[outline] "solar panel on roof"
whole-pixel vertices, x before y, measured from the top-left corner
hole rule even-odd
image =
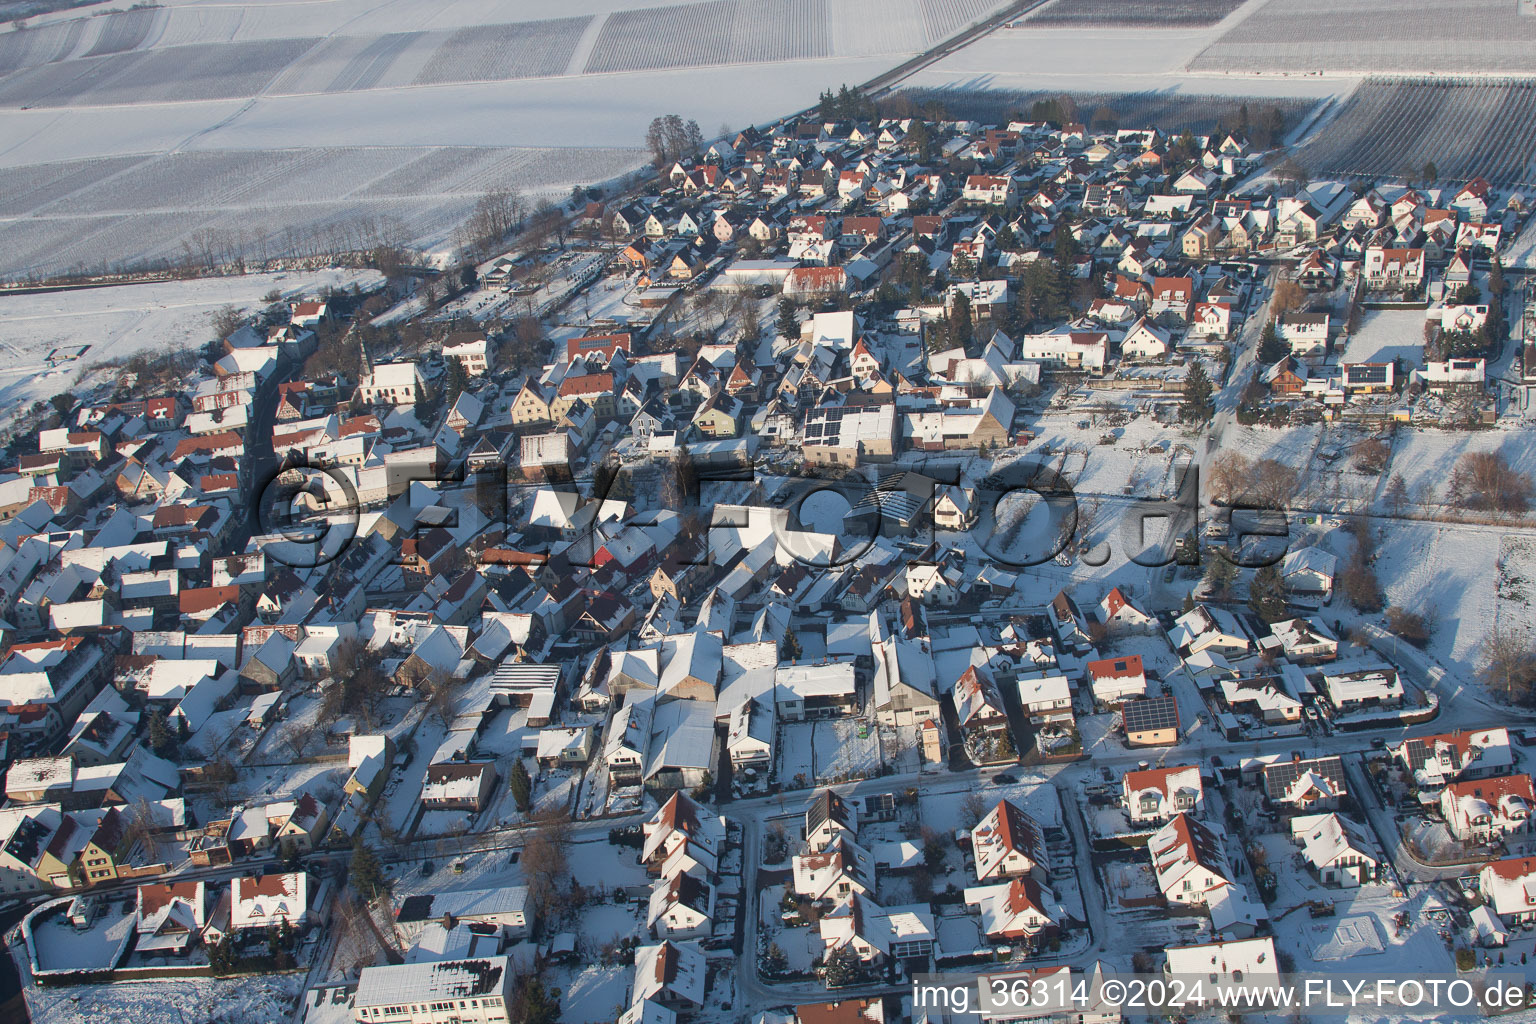
[[[1123,707],[1123,721],[1127,733],[1157,730],[1176,729],[1178,725],[1176,698],[1169,696],[1132,701]]]

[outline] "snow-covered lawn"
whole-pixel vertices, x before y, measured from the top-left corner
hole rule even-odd
[[[33,920],[32,939],[40,971],[101,970],[114,967],[134,926],[133,904],[124,902],[101,904],[96,917],[87,929],[77,929],[66,919],[64,905]]]
[[[1349,337],[1344,348],[1337,356],[1340,363],[1375,362],[1390,362],[1400,357],[1404,364],[1403,372],[1421,364],[1424,339],[1425,311],[1414,309],[1382,309],[1365,311],[1359,330]]]
[[[25,992],[29,1013],[34,1024],[100,1024],[104,1021],[132,1022],[218,1020],[242,1024],[267,1024],[288,1019],[304,986],[305,972],[230,979],[190,978],[149,982],[121,982],[48,988],[29,987]]]

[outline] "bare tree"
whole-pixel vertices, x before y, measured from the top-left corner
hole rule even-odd
[[[1514,469],[1500,452],[1465,452],[1458,461],[1450,482],[1450,498],[1453,504],[1465,509],[1520,513],[1529,509],[1532,497],[1532,482],[1530,476]]]
[[[1208,473],[1212,499],[1218,503],[1229,504],[1238,498],[1246,489],[1251,468],[1249,460],[1240,453],[1233,451],[1222,451],[1212,460]]]
[[[528,887],[530,900],[541,917],[557,906],[563,884],[570,874],[566,850],[570,835],[570,818],[563,809],[534,812],[532,818],[535,828],[533,835],[523,849],[521,864]]]
[[[1481,675],[1487,685],[1501,692],[1512,702],[1529,703],[1536,688],[1536,649],[1529,635],[1508,626],[1496,626],[1485,640]]]

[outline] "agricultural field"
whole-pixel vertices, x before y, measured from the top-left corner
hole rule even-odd
[[[1371,79],[1361,84],[1337,114],[1301,149],[1297,160],[1313,174],[1343,177],[1390,178],[1417,171],[1433,161],[1440,177],[1458,181],[1481,175],[1499,186],[1528,185],[1536,180],[1536,82],[1513,80],[1455,80],[1437,79]]]
[[[1536,71],[1536,18],[1521,16],[1511,0],[1272,0],[1247,16],[1198,55],[1189,67],[1193,71],[1250,74],[1257,71],[1296,75],[1319,73],[1526,73]]]
[[[1215,24],[1240,7],[1246,0],[1055,0],[1026,18],[1031,24],[1136,25],[1150,27],[1165,27]]]
[[[1300,124],[1315,105],[1312,99],[1159,92],[1119,93],[912,88],[899,91],[918,105],[939,101],[951,116],[1000,123],[1017,114],[1027,114],[1031,105],[1038,101],[1069,96],[1082,117],[1087,118],[1104,106],[1115,113],[1120,128],[1155,127],[1172,133],[1187,129],[1199,133],[1214,131],[1223,118],[1234,116],[1244,103],[1252,110],[1272,106],[1282,109],[1289,125]]]
[[[618,176],[644,161],[641,151],[629,149],[515,149],[503,147],[337,147],[331,148],[237,151],[186,151],[158,157],[125,157],[40,164],[8,169],[0,180],[0,277],[145,266],[210,246],[219,258],[269,259],[401,239],[429,246],[446,241],[482,193],[500,187],[556,196],[569,190],[574,172],[593,175],[585,183]]]

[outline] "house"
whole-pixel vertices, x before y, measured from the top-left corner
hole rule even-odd
[[[1085,667],[1088,675],[1095,704],[1101,707],[1111,707],[1146,696],[1147,682],[1142,659],[1138,654],[1123,657],[1103,659],[1088,662]]]
[[[1536,805],[1536,795],[1529,774],[1517,774],[1449,782],[1440,793],[1440,811],[1453,835],[1464,842],[1487,844],[1501,840],[1508,835],[1529,831],[1532,810]]]
[[[1146,844],[1160,891],[1170,903],[1202,906],[1210,902],[1215,891],[1233,884],[1233,874],[1222,838],[1214,830],[1187,814],[1180,812],[1154,833]]]
[[[813,851],[823,850],[839,837],[846,836],[857,839],[857,809],[831,790],[823,790],[815,797],[805,813],[804,834],[807,849]]]
[[[1197,604],[1193,609],[1177,618],[1173,629],[1168,634],[1171,645],[1185,658],[1205,650],[1243,652],[1249,650],[1250,642],[1233,616],[1223,609]]]
[[[1383,362],[1370,362],[1366,363],[1341,363],[1342,375],[1341,386],[1347,395],[1391,393],[1394,387],[1395,367],[1393,363]]]
[[[308,875],[302,871],[258,876],[236,876],[231,883],[231,930],[237,933],[249,930],[264,929],[285,923],[297,932],[303,931],[308,921],[309,897]]]
[[[1151,768],[1126,772],[1122,780],[1124,806],[1129,813],[1133,825],[1144,825],[1164,822],[1179,814],[1188,813],[1200,814],[1203,808],[1203,788],[1199,767],[1191,765]]]
[[[356,989],[352,996],[352,1011],[359,1024],[504,1024],[510,1020],[516,970],[508,956],[495,956],[466,960],[445,960],[367,967],[359,973]]]
[[[915,725],[927,718],[938,718],[941,714],[933,659],[925,641],[882,637],[873,640],[872,647],[874,659],[873,704],[877,720],[886,725]],[[883,627],[874,626],[872,636],[883,634]],[[871,624],[878,623],[879,613],[871,613]]]
[[[955,684],[951,695],[958,724],[969,754],[982,763],[1016,758],[1016,752],[1010,737],[1007,710],[989,671],[973,665],[967,668]]]
[[[690,942],[673,942],[669,940],[656,945],[637,947],[635,951],[635,970],[631,993],[631,1009],[644,1005],[660,1006],[668,1010],[696,1010],[704,1005],[708,970],[705,955],[698,946]],[[626,1024],[652,1024],[657,1018],[636,1016],[626,1020]]]
[[[731,712],[727,736],[727,752],[731,759],[733,771],[739,773],[749,768],[766,776],[773,763],[776,733],[776,702],[750,697]]]
[[[1352,887],[1372,883],[1386,876],[1384,863],[1376,844],[1370,837],[1365,827],[1336,813],[1298,815],[1291,822],[1292,839],[1300,846],[1307,861],[1324,884]]]
[[[709,813],[684,792],[677,792],[644,824],[641,860],[651,872],[659,872],[664,862],[681,852],[702,864],[713,866],[723,852],[726,835],[724,817]]]
[[[970,528],[976,521],[977,511],[973,503],[973,492],[969,489],[954,484],[939,487],[934,497],[931,514],[935,526],[945,530],[962,531]]]
[[[707,937],[712,933],[716,896],[715,887],[706,881],[680,870],[669,878],[664,876],[653,884],[647,912],[647,925],[658,939],[686,939]]]
[[[1165,358],[1171,350],[1170,336],[1167,332],[1155,326],[1143,317],[1126,334],[1121,343],[1121,355],[1123,359],[1134,361],[1151,361]]]
[[[999,175],[969,174],[962,188],[961,197],[962,202],[975,205],[999,206],[1010,209],[1017,205],[1019,198],[1018,186],[1011,176]]]
[[[1069,372],[1103,373],[1109,361],[1109,335],[1100,331],[1079,331],[1064,329],[1045,333],[1023,335],[1019,340],[1018,360],[1022,362],[1039,362],[1047,369]]]
[[[1270,803],[1290,811],[1308,814],[1337,809],[1340,801],[1347,793],[1347,784],[1342,760],[1337,755],[1306,759],[1296,756],[1291,759],[1264,766],[1263,777],[1265,794]]]
[[[792,884],[794,893],[812,900],[840,901],[852,893],[871,895],[875,892],[876,868],[873,857],[847,835],[840,835],[823,848],[798,854],[792,860]]]
[[[1127,747],[1159,747],[1170,746],[1177,742],[1179,727],[1178,710],[1176,698],[1172,694],[1125,702],[1120,706]]]
[[[868,898],[855,893],[849,896],[820,919],[820,935],[828,952],[846,947],[861,961],[868,964],[883,964],[890,960],[906,960],[931,956],[936,939],[935,923],[928,904],[883,908]]]
[[[1405,691],[1396,669],[1382,661],[1360,660],[1340,664],[1322,674],[1323,692],[1337,713],[1347,713],[1372,708],[1396,708],[1401,706]]]
[[[1303,664],[1335,660],[1337,655],[1339,643],[1323,625],[1304,618],[1294,618],[1270,624],[1270,636],[1260,638],[1259,645],[1262,651],[1273,653],[1278,652],[1294,663]]]
[[[1486,359],[1480,358],[1453,358],[1443,361],[1427,361],[1422,369],[1413,370],[1412,380],[1421,383],[1431,391],[1460,390],[1483,391],[1486,381]]]
[[[206,897],[206,883],[202,881],[145,884],[138,886],[135,925],[137,936],[134,949],[150,953],[180,955],[187,953],[209,924]]]
[[[983,882],[1027,876],[1043,880],[1049,876],[1050,865],[1043,831],[1036,820],[1006,798],[998,802],[970,831],[970,840],[977,879]]]
[[[1289,312],[1280,315],[1275,322],[1276,333],[1289,347],[1292,355],[1305,358],[1326,357],[1329,342],[1331,317],[1325,313]]]
[[[1392,248],[1373,245],[1366,248],[1362,265],[1362,273],[1367,286],[1370,290],[1412,292],[1418,290],[1425,282],[1425,256],[1423,248]]]
[[[990,941],[1012,943],[1032,940],[1057,928],[1065,913],[1054,890],[1033,876],[1021,876],[993,885],[967,887],[964,891],[965,904],[976,908],[979,914],[982,932]]]
[[[1147,314],[1156,320],[1170,320],[1187,324],[1192,312],[1194,301],[1194,280],[1188,277],[1154,277],[1151,286],[1151,303]]]
[[[1215,942],[1197,945],[1167,948],[1164,972],[1170,978],[1201,978],[1209,985],[1277,986],[1281,979],[1281,969],[1272,937],[1265,936],[1240,940]],[[1212,990],[1210,997],[1200,1001],[1215,1002],[1215,994]]]
[[[1478,890],[1486,902],[1505,923],[1511,925],[1528,924],[1536,920],[1536,857],[1513,857],[1484,864],[1478,875]]]
[[[429,765],[421,789],[421,803],[427,810],[461,810],[477,813],[487,806],[497,778],[494,762],[475,763],[457,762],[444,762]]]
[[[1233,321],[1233,306],[1229,301],[1206,301],[1196,302],[1190,321],[1188,333],[1191,337],[1216,340],[1225,340],[1230,335]]]
[[[1502,726],[1488,729],[1470,730],[1412,738],[1388,747],[1390,753],[1412,777],[1419,790],[1437,790],[1450,781],[1487,778],[1511,773],[1514,769],[1515,759],[1508,730]]]
[[[1136,607],[1120,587],[1113,587],[1097,606],[1099,620],[1105,624],[1136,628],[1152,627],[1156,625],[1156,619]]]
[[[1312,545],[1289,551],[1281,562],[1280,574],[1287,591],[1288,598],[1298,602],[1314,605],[1326,604],[1330,600],[1337,567],[1337,555]]]
[[[414,893],[404,897],[395,915],[395,931],[406,941],[414,943],[425,928],[448,917],[458,922],[494,928],[497,935],[516,940],[526,938],[531,932],[534,919],[528,888],[520,884],[486,889],[457,890],[441,893]]]

